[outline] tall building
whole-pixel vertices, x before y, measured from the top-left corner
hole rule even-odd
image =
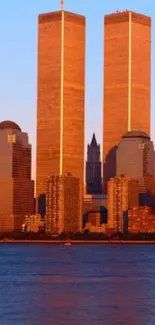
[[[132,130],[142,130],[149,135],[150,133],[150,98],[151,76],[151,18],[140,14],[129,11],[113,13],[104,17],[104,123],[103,146],[103,164],[104,190],[106,193],[107,187],[107,182],[110,177],[114,177],[116,173],[116,148],[121,137],[126,132]]]
[[[88,143],[87,149],[87,153],[86,172],[86,178],[87,190],[87,194],[101,194],[102,192],[102,186],[101,169],[100,150],[100,145],[98,145],[96,139],[95,134],[93,134],[92,140],[90,146]]]
[[[54,176],[48,177],[46,183],[47,187],[46,192],[46,211],[47,231],[54,234],[57,233],[67,232],[71,232],[75,233],[79,231],[79,224],[80,202],[80,179],[69,175],[63,176]]]
[[[119,142],[118,147],[116,151],[116,164],[117,168],[116,169],[116,174],[119,175],[123,174],[123,175],[137,179],[139,182],[139,205],[147,205],[153,207],[155,206],[155,182],[154,159],[155,156],[154,151],[154,147],[153,143],[150,138],[145,132],[137,131],[131,131],[124,134]]]
[[[120,140],[116,152],[116,173],[117,175],[124,174],[124,175],[138,179],[149,175],[154,176],[154,147],[153,143],[150,139],[150,136],[144,132],[138,131],[131,131],[126,133],[125,133]]]
[[[138,186],[138,181],[133,179],[129,177],[121,176],[116,176],[118,177],[111,178],[108,183],[108,227],[114,231],[118,231],[123,232],[123,213],[127,212],[128,210],[129,209],[138,206],[139,195]]]
[[[38,49],[38,87],[37,120],[37,175],[36,188],[39,207],[39,212],[45,215],[45,204],[46,178],[51,175],[63,175],[69,172],[80,179],[81,183],[81,205],[79,219],[82,215],[82,195],[84,172],[84,102],[85,80],[85,17],[62,10],[62,11],[55,12],[39,15],[39,22]]]
[[[0,189],[0,232],[15,231],[21,231],[23,221],[26,214],[32,214],[34,211],[34,183],[31,179],[31,145],[29,144],[28,137],[27,133],[21,131],[21,128],[15,123],[11,121],[4,121],[0,123]]]

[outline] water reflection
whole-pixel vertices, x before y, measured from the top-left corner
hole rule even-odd
[[[9,244],[0,246],[0,324],[5,325],[90,325],[113,325],[117,324],[134,325],[150,325],[154,324],[155,308],[155,296],[154,292],[155,282],[154,270],[155,260],[155,246],[117,246],[100,245],[74,246],[70,247],[46,245],[24,245],[18,246]]]

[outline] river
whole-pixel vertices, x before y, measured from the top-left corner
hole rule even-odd
[[[73,245],[69,247],[59,244],[55,245],[49,244],[14,244],[9,243],[0,245],[0,325],[118,325],[153,325],[155,322],[155,245]]]

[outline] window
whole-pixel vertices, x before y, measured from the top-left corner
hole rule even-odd
[[[14,134],[9,134],[8,137],[8,143],[16,143],[16,135]]]
[[[144,150],[145,148],[145,143],[140,143],[139,146],[140,149]]]

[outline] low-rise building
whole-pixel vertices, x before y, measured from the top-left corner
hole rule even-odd
[[[87,224],[86,222],[86,227],[84,228],[91,232],[96,233],[107,233],[108,231],[107,224],[102,224],[98,226],[92,225],[92,224],[88,222]]]
[[[105,207],[107,207],[107,195],[102,195],[104,194],[98,195],[85,194],[83,200],[83,214],[85,214],[85,213],[93,210],[98,211],[100,211],[100,208],[104,206]]]
[[[142,206],[138,207],[134,207],[133,209],[129,209],[128,214],[128,232],[131,233],[155,233],[155,209],[145,206]]]
[[[83,201],[83,228],[85,228],[86,223],[89,222],[89,218],[93,218],[91,217],[94,216],[98,215],[98,217],[100,220],[100,224],[105,223],[107,223],[107,196],[105,195],[85,195]]]
[[[44,219],[38,214],[36,215],[27,215],[25,218],[24,222],[22,226],[22,231],[29,232],[35,232],[35,233],[39,232],[39,231],[44,229],[45,231],[45,217]]]

